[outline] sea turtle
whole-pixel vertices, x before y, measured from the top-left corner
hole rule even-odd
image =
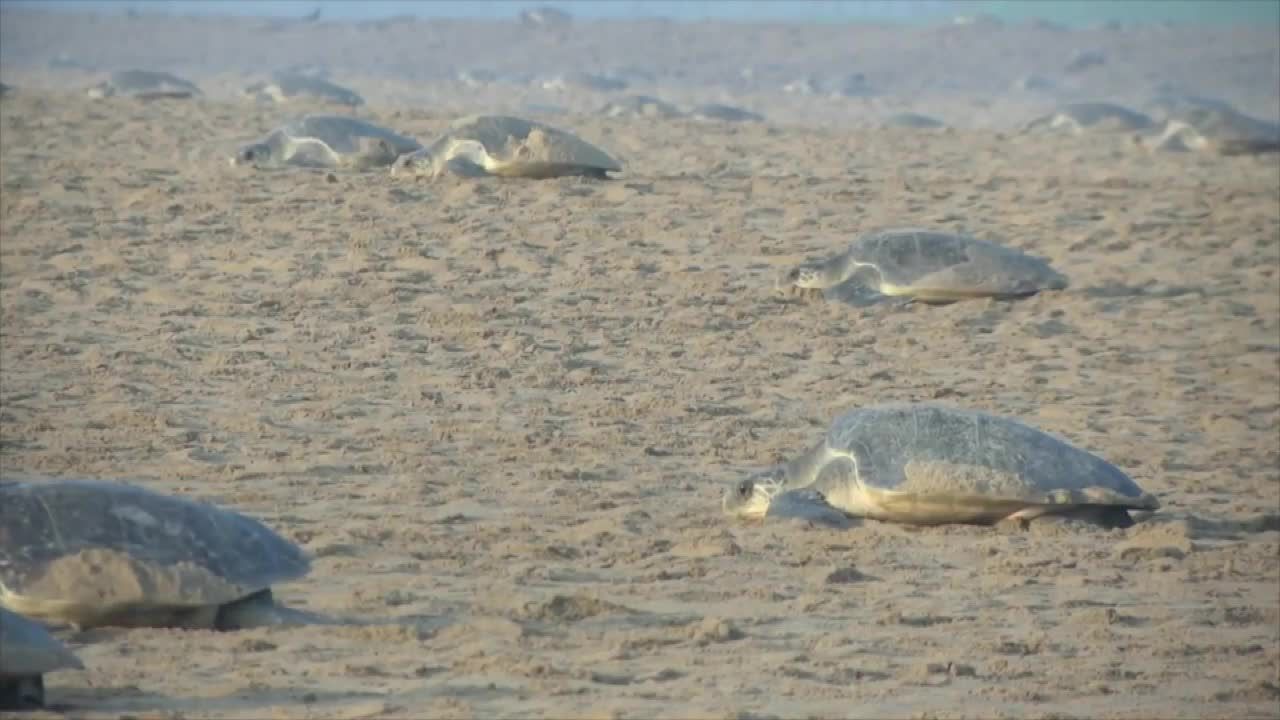
[[[521,11],[517,17],[524,27],[562,30],[568,28],[573,22],[572,16],[566,11],[550,6],[540,6]]]
[[[445,134],[428,147],[399,158],[392,167],[392,174],[428,175],[434,178],[447,171],[469,177],[489,175],[540,179],[567,176],[582,176],[606,179],[608,172],[621,170],[621,165],[604,151],[565,131],[537,122],[509,116],[481,116],[465,117],[453,123]]]
[[[1015,90],[1026,92],[1052,92],[1058,85],[1052,80],[1041,75],[1035,74],[1028,74],[1020,77],[1012,84]]]
[[[885,128],[921,129],[938,129],[946,127],[946,124],[932,117],[911,112],[904,112],[891,115],[884,119],[881,126]]]
[[[1065,129],[1075,134],[1079,134],[1087,131],[1137,131],[1147,129],[1153,125],[1151,118],[1144,114],[1112,103],[1089,102],[1068,104],[1052,112],[1032,120],[1024,128],[1024,132]]]
[[[144,100],[167,99],[184,99],[203,94],[201,90],[193,83],[165,72],[142,70],[127,70],[113,73],[108,79],[89,88],[85,91],[90,98],[99,99],[119,95]]]
[[[482,68],[467,69],[459,70],[454,73],[454,79],[459,83],[470,88],[478,88],[488,86],[499,81],[499,75],[494,71]]]
[[[244,89],[243,95],[261,102],[271,102],[282,103],[302,99],[353,107],[361,106],[366,102],[360,95],[351,90],[314,75],[291,71],[281,71],[273,74],[271,80],[253,83]]]
[[[1144,105],[1144,110],[1149,113],[1154,120],[1161,122],[1179,118],[1181,114],[1193,109],[1204,108],[1233,112],[1235,108],[1229,103],[1220,99],[1178,92],[1172,89],[1165,89]]]
[[[597,113],[606,117],[648,118],[673,118],[680,117],[684,114],[674,105],[660,99],[645,95],[631,95],[608,102]]]
[[[1179,151],[1192,150],[1214,152],[1223,155],[1238,155],[1280,152],[1280,125],[1244,115],[1231,107],[1203,104],[1182,107],[1169,113],[1169,118],[1160,130],[1149,135],[1135,134],[1135,141],[1152,151],[1166,150]]]
[[[0,481],[0,606],[41,621],[69,623],[81,629],[99,626],[199,628],[225,630],[271,625],[329,624],[328,620],[307,612],[276,605],[269,586],[301,577],[310,570],[310,560],[303,550],[252,518],[208,504],[155,492],[132,484],[87,480],[45,480],[41,481]]]
[[[688,116],[693,119],[704,121],[735,122],[764,122],[764,117],[756,113],[736,107],[714,103],[709,103],[696,106],[689,111]]]
[[[268,17],[266,20],[258,29],[263,32],[279,32],[315,22],[321,18],[323,10],[321,7],[316,7],[312,12],[300,17]]]
[[[875,301],[877,297],[866,298],[866,287],[881,296],[902,297],[926,303],[939,304],[980,297],[1013,298],[1029,296],[1044,290],[1060,290],[1068,287],[1068,279],[1054,269],[1043,259],[966,234],[915,228],[895,228],[870,232],[858,237],[847,250],[822,262],[801,264],[786,271],[777,281],[777,289],[792,292],[796,290],[821,293],[830,298],[858,304],[864,299]]]
[[[1063,69],[1065,73],[1073,74],[1083,72],[1089,69],[1107,64],[1107,56],[1100,51],[1092,50],[1082,50],[1074,53]]]
[[[548,90],[561,91],[573,89],[597,92],[619,92],[627,89],[630,83],[615,77],[578,71],[574,71],[553,76],[544,80],[540,84],[543,89]]]
[[[1160,505],[1155,497],[1141,490],[1125,473],[1101,458],[1018,421],[977,411],[932,404],[885,404],[856,409],[837,418],[820,442],[791,460],[731,484],[723,491],[722,506],[727,514],[743,517],[793,517],[839,526],[852,517],[921,525],[958,524],[994,524],[1005,520],[1023,523],[1045,516],[1076,519],[1110,527],[1128,527],[1134,522],[1129,510],[1155,511]]]
[[[421,149],[421,143],[372,123],[351,117],[336,115],[308,115],[281,126],[263,138],[240,148],[231,160],[231,165],[248,165],[256,167],[275,167],[287,165],[310,167],[365,169],[390,166],[401,155]]]
[[[45,698],[43,674],[68,669],[84,669],[83,663],[73,653],[42,626],[18,614],[0,607],[0,710],[9,711],[31,710],[43,707]]]

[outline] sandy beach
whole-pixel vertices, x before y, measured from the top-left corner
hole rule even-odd
[[[1127,135],[1027,136],[1009,130],[1062,99],[1098,98],[1138,105],[1162,82],[1179,82],[1271,120],[1280,115],[1280,40],[1265,30],[1081,30],[1005,27],[991,43],[956,37],[977,28],[714,27],[647,22],[550,40],[509,23],[316,24],[264,35],[247,19],[99,18],[0,13],[0,79],[18,89],[0,101],[0,462],[6,475],[115,478],[218,503],[261,519],[315,556],[313,572],[274,591],[292,607],[385,624],[218,632],[104,629],[59,632],[88,669],[49,675],[49,717],[104,718],[993,718],[1276,718],[1280,704],[1280,162],[1275,158],[1137,152]],[[1017,417],[1116,463],[1163,504],[1133,529],[913,527],[868,521],[851,530],[739,522],[719,512],[724,485],[809,447],[844,410],[884,401],[932,401]],[[358,114],[427,143],[459,115],[555,103],[564,112],[538,117],[607,149],[626,164],[616,180],[403,179],[390,174],[230,168],[220,154],[307,108],[258,106],[235,95],[257,68],[322,61],[369,102]],[[865,230],[898,224],[964,230],[1050,259],[1072,286],[1024,300],[854,307],[775,294],[774,276],[794,262],[831,255]],[[612,96],[501,84],[463,90],[450,74],[465,67],[568,69],[573,58],[652,71],[630,89],[682,103],[727,102],[765,114],[765,124],[601,117],[593,111]],[[82,88],[114,68],[170,69],[200,84],[207,95],[191,101],[88,100]],[[829,67],[850,51],[878,92],[868,97],[795,96],[759,79]],[[1065,77],[1054,95],[1009,91],[1026,73],[1055,73],[1080,47],[1107,52],[1113,73]],[[908,109],[944,117],[955,128],[927,132],[872,127],[883,113]],[[794,63],[742,85],[745,58],[784,58],[794,48]]]

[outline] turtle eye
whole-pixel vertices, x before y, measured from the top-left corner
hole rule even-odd
[[[747,498],[751,496],[753,492],[753,483],[749,480],[742,480],[738,486],[738,493],[740,497]]]
[[[246,149],[242,154],[242,159],[246,161],[252,161],[255,156],[253,149]]]

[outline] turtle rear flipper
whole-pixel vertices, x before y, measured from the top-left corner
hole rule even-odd
[[[311,625],[339,625],[339,621],[318,614],[275,604],[271,590],[268,588],[219,607],[213,625],[216,630],[229,631],[261,627],[283,626],[288,627]]]

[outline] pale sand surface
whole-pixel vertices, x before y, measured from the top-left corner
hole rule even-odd
[[[61,633],[89,669],[49,676],[50,716],[174,718],[553,717],[1277,717],[1280,672],[1280,166],[1271,158],[1138,154],[1124,137],[1037,139],[982,130],[928,132],[562,117],[553,121],[623,158],[628,169],[616,182],[459,180],[416,183],[378,174],[232,170],[210,148],[263,132],[289,114],[220,97],[185,103],[89,102],[67,82],[60,89],[24,89],[0,102],[0,460],[6,473],[118,478],[210,500],[259,517],[317,556],[312,575],[275,589],[293,607],[397,625],[212,632],[107,629]],[[870,402],[915,400],[951,403],[1019,417],[1116,462],[1165,505],[1131,530],[915,528],[871,523],[847,531],[734,522],[718,513],[722,485],[810,445],[839,412]],[[837,251],[860,230],[898,223],[968,230],[1047,257],[1073,280],[1071,289],[1022,301],[857,308],[776,297],[772,277],[789,263]],[[361,114],[427,142],[457,113],[373,100]],[[4,68],[5,82],[43,75]]]

